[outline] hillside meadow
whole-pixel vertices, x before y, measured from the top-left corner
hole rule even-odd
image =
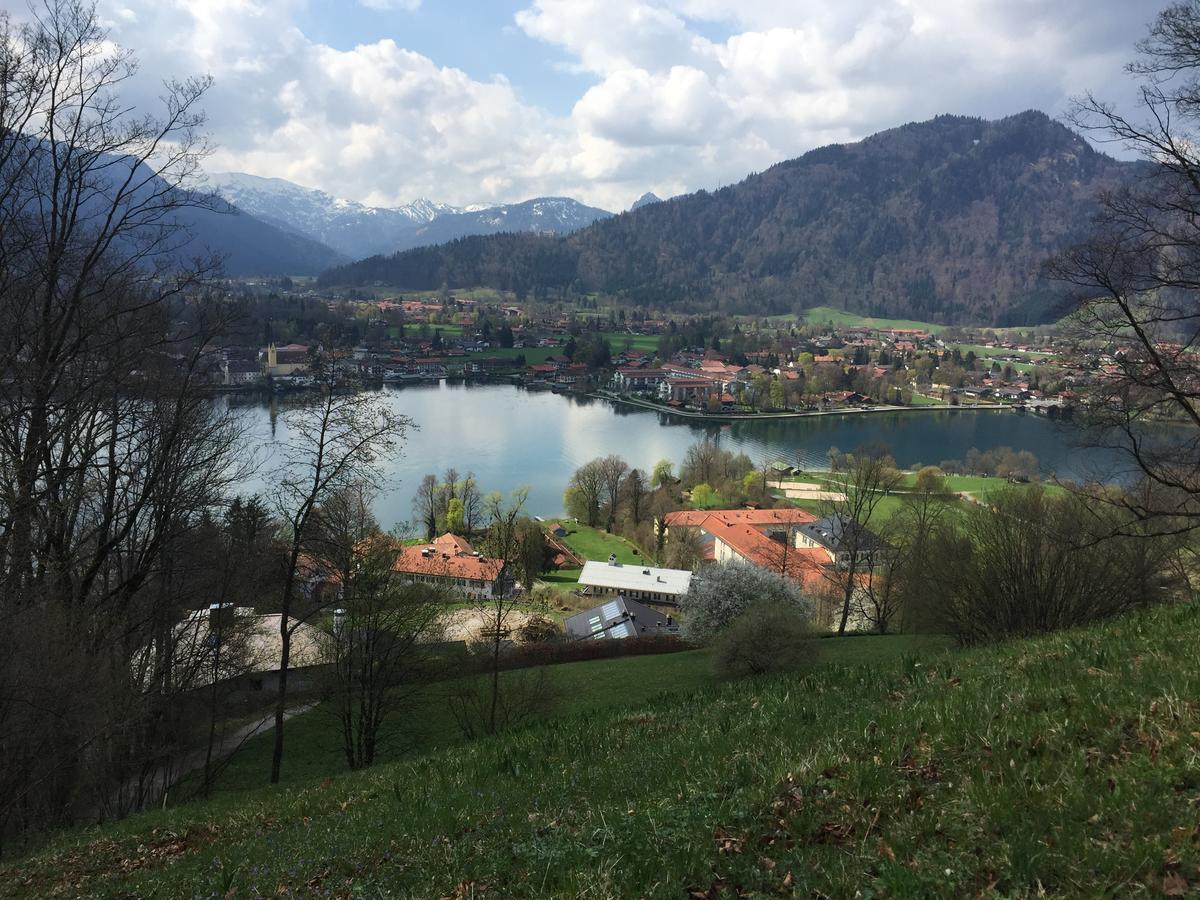
[[[1200,881],[1200,702],[1200,662],[1193,650],[1200,609],[1195,603],[1158,609],[1096,627],[968,651],[817,668],[807,675],[711,684],[674,694],[567,714],[521,731],[395,762],[367,772],[223,796],[64,837],[38,855],[0,869],[0,891],[9,896],[307,895],[678,897],[791,894],[819,896],[1180,896]]]

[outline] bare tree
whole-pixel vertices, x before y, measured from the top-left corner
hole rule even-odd
[[[1127,532],[1118,519],[1129,518],[1125,510],[1079,494],[1053,498],[1039,488],[1020,490],[1008,489],[991,497],[991,509],[974,504],[963,513],[961,529],[940,529],[927,563],[928,589],[938,624],[967,644],[1009,637],[1022,637],[1117,616],[1163,598],[1164,578],[1172,541]]]
[[[179,220],[182,209],[212,206],[213,198],[194,189],[205,148],[198,105],[209,83],[203,79],[167,84],[160,116],[146,115],[121,99],[119,90],[135,64],[132,54],[111,44],[92,6],[72,0],[45,0],[20,27],[0,13],[0,383],[0,714],[0,835],[67,820],[82,807],[95,808],[118,782],[173,736],[172,698],[191,685],[195,667],[176,653],[175,627],[185,610],[188,569],[181,554],[238,475],[238,424],[199,392],[210,340],[227,326],[231,309],[203,289],[214,262],[180,263],[190,236]]]
[[[469,473],[459,482],[458,496],[462,504],[464,525],[467,536],[472,536],[475,532],[483,518],[483,494],[480,489],[473,473]]]
[[[640,469],[632,468],[625,479],[622,490],[634,527],[640,525],[643,517],[645,503],[648,492],[645,476]]]
[[[488,556],[502,562],[490,596],[481,597],[478,606],[486,625],[482,635],[487,661],[487,698],[477,709],[483,720],[477,724],[485,734],[495,734],[504,724],[504,707],[501,696],[501,656],[511,629],[510,621],[520,602],[511,589],[511,575],[507,570],[519,558],[522,514],[528,493],[527,488],[520,488],[513,491],[507,500],[497,492],[490,493],[483,500],[489,523],[484,545]],[[472,717],[465,706],[459,711],[460,721]]]
[[[287,553],[280,606],[280,630],[281,648],[278,697],[276,701],[274,744],[270,781],[278,783],[284,754],[284,731],[291,638],[294,630],[315,612],[314,606],[296,610],[297,589],[302,576],[299,563],[303,554],[320,541],[314,519],[322,503],[359,484],[368,491],[379,486],[383,478],[381,458],[395,454],[413,423],[407,417],[397,414],[380,398],[367,394],[339,394],[327,383],[316,400],[286,411],[289,439],[279,447],[279,464],[275,473],[277,509],[286,526]]]
[[[413,498],[413,505],[415,517],[424,531],[425,540],[431,540],[436,536],[439,517],[439,486],[436,476],[432,474],[426,474],[422,479]]]
[[[703,539],[700,529],[692,527],[677,526],[670,529],[670,536],[666,544],[664,564],[670,568],[691,570],[696,568],[705,557]]]
[[[604,480],[598,460],[593,460],[577,469],[573,474],[564,496],[564,506],[569,513],[582,520],[590,527],[598,523],[604,488]]]
[[[838,633],[844,634],[854,603],[855,592],[861,588],[862,576],[874,566],[875,554],[881,549],[880,538],[870,530],[878,505],[895,487],[901,476],[884,448],[865,446],[839,459],[839,478],[830,485],[839,489],[840,498],[821,501],[823,520],[829,528],[835,556],[832,565],[824,568],[825,576],[842,597]]]
[[[617,455],[609,455],[595,461],[603,489],[607,506],[606,529],[612,532],[619,510],[621,495],[621,488],[626,474],[629,468],[627,463]]]
[[[352,770],[372,766],[390,724],[412,699],[416,686],[432,660],[431,646],[441,633],[440,617],[448,597],[444,589],[430,585],[397,581],[392,570],[397,551],[395,542],[379,534],[356,545],[354,566],[343,586],[344,591],[332,625],[331,637],[334,693],[333,706],[338,719],[346,761]]]
[[[1156,531],[1191,530],[1200,524],[1200,367],[1196,352],[1200,329],[1200,130],[1200,4],[1180,1],[1162,11],[1137,47],[1138,58],[1126,68],[1140,80],[1140,116],[1127,115],[1090,94],[1076,101],[1070,121],[1095,139],[1115,143],[1142,157],[1143,164],[1131,182],[1102,194],[1091,238],[1052,260],[1050,273],[1075,290],[1077,306],[1073,319],[1082,339],[1113,354],[1117,373],[1089,387],[1090,400],[1077,411],[1077,420],[1092,427],[1092,442],[1116,448],[1154,488],[1112,497],[1134,515],[1122,522],[1152,522]],[[1180,426],[1165,440],[1156,424],[1168,420]]]
[[[928,569],[926,563],[932,551],[932,539],[945,525],[948,507],[944,491],[944,480],[928,467],[918,474],[916,489],[904,495],[901,509],[886,522],[878,524],[874,530],[880,539],[873,561],[854,596],[860,618],[881,634],[889,633],[900,620],[907,620],[906,609],[919,606],[919,600],[928,588]]]

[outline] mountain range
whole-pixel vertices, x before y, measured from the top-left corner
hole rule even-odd
[[[377,207],[339,198],[320,190],[307,188],[279,178],[267,178],[239,173],[218,173],[210,176],[210,184],[223,198],[246,213],[287,232],[321,243],[344,256],[355,259],[449,241],[465,236],[509,231],[566,234],[613,214],[590,206],[566,197],[544,197],[507,205],[458,207],[422,198],[399,207]]]
[[[1029,111],[998,120],[946,115],[881,132],[858,142],[820,148],[751,176],[732,186],[645,204],[560,238],[517,233],[467,237],[446,244],[366,259],[325,272],[318,283],[328,286],[381,282],[412,290],[488,286],[545,297],[597,291],[636,303],[697,311],[719,309],[770,314],[828,305],[864,314],[951,323],[1028,324],[1054,317],[1061,291],[1040,276],[1041,264],[1054,250],[1085,235],[1098,193],[1130,178],[1138,164],[1118,161],[1094,150],[1082,137],[1038,111]]]

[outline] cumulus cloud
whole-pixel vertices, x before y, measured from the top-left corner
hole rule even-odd
[[[503,75],[481,80],[386,38],[339,50],[295,25],[302,0],[123,0],[101,5],[116,39],[138,51],[148,76],[209,72],[217,80],[208,104],[218,150],[211,167],[276,175],[366,202],[397,204],[421,195],[456,203],[518,200],[541,194],[568,194],[615,210],[649,189],[665,195],[726,183],[827,142],[856,139],[881,129],[944,112],[997,116],[1033,107],[1059,114],[1070,96],[1089,88],[1122,101],[1130,95],[1122,65],[1157,8],[1115,0],[897,0],[621,0],[533,0],[515,16],[515,27],[590,81],[567,114],[557,116],[531,103]],[[358,0],[370,8],[415,8],[420,0]]]

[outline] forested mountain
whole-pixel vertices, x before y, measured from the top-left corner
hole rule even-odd
[[[601,291],[636,302],[695,310],[725,308],[777,314],[826,304],[866,314],[985,324],[1015,324],[1041,321],[1053,315],[1060,291],[1040,276],[1041,261],[1058,246],[1085,234],[1097,192],[1128,177],[1133,167],[1096,152],[1081,137],[1038,111],[1029,111],[997,121],[947,115],[885,131],[857,143],[822,147],[715,192],[702,191],[638,208],[562,238],[507,235],[459,240],[447,245],[370,259],[328,271],[320,280],[327,285],[384,282],[412,290],[483,285],[547,295]]]
[[[274,275],[313,275],[348,258],[319,242],[263,221],[223,202],[214,209],[181,209],[178,217],[192,236],[192,242],[183,250],[193,255],[207,250],[223,256],[225,274],[233,276]]]
[[[507,205],[457,207],[423,198],[400,207],[374,207],[335,197],[323,191],[303,187],[279,178],[266,178],[239,173],[220,173],[209,176],[212,184],[228,202],[270,224],[324,244],[352,259],[444,242],[470,235],[515,231],[566,234],[612,214],[565,197],[540,198]]]

